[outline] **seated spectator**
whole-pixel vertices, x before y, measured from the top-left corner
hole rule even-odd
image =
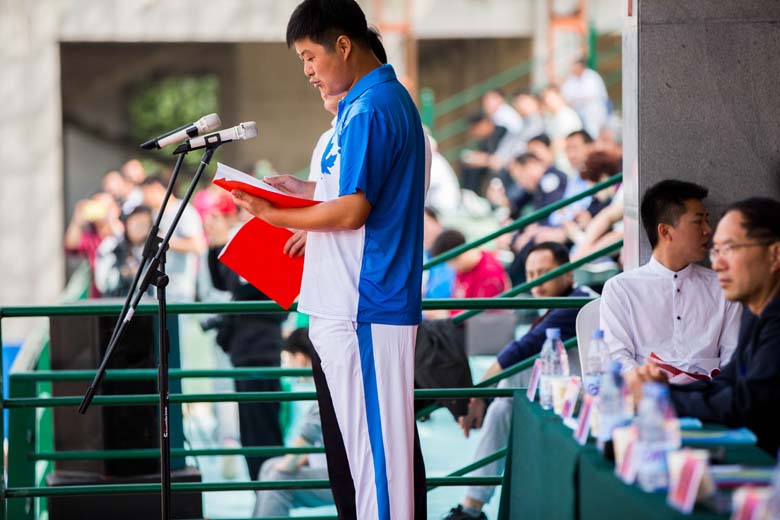
[[[135,275],[141,264],[144,245],[153,225],[152,214],[150,208],[143,206],[137,206],[124,220],[124,233],[119,236],[113,235],[105,238],[98,247],[95,268],[95,284],[103,297],[119,297],[126,296],[129,292]]]
[[[671,385],[671,400],[679,415],[696,417],[705,422],[717,423],[730,427],[747,427],[755,433],[758,439],[758,446],[773,456],[777,456],[780,445],[780,419],[777,413],[777,407],[780,400],[780,202],[765,198],[752,198],[734,204],[727,210],[717,227],[709,256],[726,300],[744,305],[739,335],[739,344],[730,362],[710,381],[699,381],[685,386]],[[641,383],[649,380],[664,381],[665,377],[654,364],[647,363],[627,378],[636,398],[641,395]]]
[[[510,173],[517,184],[524,192],[512,201],[512,211],[511,216],[515,218],[519,217],[525,207],[530,205],[531,209],[536,211],[562,199],[565,190],[567,181],[565,174],[551,166],[545,169],[544,164],[533,154],[528,152],[517,157],[510,167]],[[537,241],[535,235],[549,223],[549,217],[538,222],[527,226],[512,237],[510,247],[515,256],[514,260],[508,269],[508,273],[514,286],[525,281],[525,259],[529,251]]]
[[[566,188],[567,180],[565,174],[553,166],[545,164],[541,159],[532,153],[527,152],[515,158],[509,167],[510,175],[518,190],[509,194],[509,202],[511,206],[510,218],[518,218],[527,207],[536,211],[562,198]]]
[[[472,139],[476,139],[478,142],[475,148],[464,150],[461,155],[462,187],[480,195],[484,193],[483,184],[489,173],[498,173],[515,154],[518,144],[518,137],[508,132],[506,128],[496,124],[491,117],[484,112],[478,112],[469,118],[469,133]]]
[[[726,301],[718,286],[718,276],[711,270],[697,265],[706,255],[711,232],[703,200],[709,191],[704,187],[683,181],[665,180],[648,189],[641,201],[642,222],[653,250],[651,261],[639,268],[621,274],[606,281],[600,305],[600,326],[605,332],[605,339],[613,359],[619,360],[625,370],[635,369],[654,354],[667,363],[687,372],[709,375],[712,371],[727,364],[736,348],[741,305]]]
[[[576,61],[572,66],[571,73],[566,79],[561,87],[561,95],[576,112],[582,121],[584,129],[592,136],[598,136],[601,129],[606,124],[609,108],[609,100],[607,90],[603,80],[596,71],[587,67],[587,62],[584,58]]]
[[[577,245],[583,239],[585,229],[591,220],[600,212],[610,205],[618,187],[613,185],[598,192],[594,195],[560,210],[550,217],[550,221],[553,226],[538,233],[537,240],[546,240]],[[580,190],[588,188],[597,183],[601,183],[622,170],[622,157],[616,156],[606,150],[593,150],[588,156],[578,177],[584,185]],[[577,193],[567,193],[565,197],[572,196]]]
[[[333,494],[329,488],[323,489],[301,489],[265,490],[256,492],[256,503],[252,517],[288,517],[292,509],[299,507],[316,507],[334,504]],[[258,480],[262,482],[269,482],[283,480],[313,480],[328,479],[328,471],[324,454],[297,455],[293,454],[267,459],[261,466]],[[290,362],[290,368],[311,368],[311,354],[313,347],[308,337],[308,329],[300,328],[292,332],[285,342],[283,348]],[[292,442],[292,447],[315,446],[322,446],[322,430],[320,420],[319,405],[315,402],[308,409],[300,427],[300,432]]]
[[[616,242],[623,239],[623,214],[624,210],[623,197],[623,188],[621,185],[608,206],[595,215],[588,223],[580,235],[574,238],[574,246],[571,251],[572,260],[577,260]]]
[[[484,380],[540,352],[546,337],[546,329],[551,328],[560,328],[562,340],[566,340],[576,335],[575,325],[578,309],[551,309],[539,318],[522,338],[512,342],[503,349],[483,376]],[[469,402],[468,414],[459,418],[459,424],[468,438],[471,428],[482,428],[482,435],[474,455],[475,460],[481,459],[505,447],[508,443],[512,405],[512,398],[496,398],[488,408],[484,399],[472,398]],[[535,246],[528,255],[526,276],[529,282],[556,268],[569,262],[568,253],[562,245],[555,243],[542,243]],[[462,503],[450,511],[444,520],[458,520],[487,519],[481,508],[491,499],[495,489],[491,486],[470,486]],[[595,295],[588,287],[573,288],[573,274],[568,273],[546,282],[532,289],[533,297],[588,297]],[[505,458],[471,472],[472,476],[499,476],[504,470]],[[520,387],[522,375],[517,374],[499,382],[499,388]]]
[[[497,296],[510,288],[509,279],[502,265],[495,257],[493,253],[474,248],[455,257],[447,262],[454,270],[456,274],[453,294],[454,298],[487,298]],[[458,247],[466,243],[464,235],[457,230],[449,229],[441,232],[434,242],[431,248],[431,255],[435,257]],[[449,315],[454,316],[462,312],[458,310],[452,310]]]
[[[540,110],[539,101],[537,97],[524,91],[520,91],[513,96],[512,105],[522,118],[523,126],[520,136],[521,142],[528,143],[533,136],[545,133],[545,128],[544,119]]]
[[[590,185],[582,176],[586,160],[592,148],[592,137],[581,129],[570,134],[566,137],[565,144],[566,159],[564,167],[568,179],[563,198],[569,198],[587,189]],[[559,226],[566,221],[573,220],[578,213],[587,208],[591,201],[591,197],[586,197],[557,211],[550,216],[549,221],[553,226]],[[552,149],[547,152],[552,158]]]
[[[508,134],[518,137],[523,129],[523,120],[519,113],[511,106],[507,103],[504,95],[500,90],[496,89],[487,92],[483,95],[481,101],[482,105],[482,109],[493,121],[496,125],[507,129]]]
[[[576,112],[568,105],[556,87],[549,86],[542,91],[541,97],[543,104],[543,111],[545,119],[545,128],[552,141],[552,146],[555,156],[563,158],[565,139],[568,135],[575,131],[582,129],[582,124],[580,119]]]
[[[461,191],[459,182],[457,176],[447,160],[438,150],[438,144],[433,138],[429,137],[431,148],[430,183],[426,197],[426,205],[441,214],[449,215],[457,212],[460,207],[461,201]]]
[[[93,298],[99,297],[100,293],[95,284],[94,273],[98,247],[104,239],[111,236],[120,235],[123,231],[123,227],[119,217],[119,207],[110,195],[100,192],[87,199],[83,199],[76,204],[72,217],[65,232],[64,243],[66,254],[83,258],[87,260],[92,271],[92,279],[88,295]]]

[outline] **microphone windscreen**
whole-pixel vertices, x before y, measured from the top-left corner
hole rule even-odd
[[[201,134],[215,130],[221,127],[221,121],[219,117],[216,113],[212,113],[202,117],[200,121],[201,126],[200,131]]]
[[[257,137],[258,133],[257,126],[254,121],[246,122],[240,124],[243,129],[244,133],[244,139],[249,139]]]

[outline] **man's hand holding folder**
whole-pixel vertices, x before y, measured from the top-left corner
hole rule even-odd
[[[305,245],[305,233],[272,226],[260,219],[254,217],[243,225],[235,235],[225,246],[219,257],[222,262],[285,309],[290,307],[300,291],[303,268],[303,249]],[[265,182],[219,163],[213,183],[228,191],[242,191],[263,199],[273,206],[284,208],[306,207],[319,203],[312,199],[313,189],[308,192],[311,184],[291,176],[282,176],[270,178]],[[289,193],[297,193],[303,196],[296,196]]]

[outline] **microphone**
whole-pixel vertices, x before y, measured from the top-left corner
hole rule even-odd
[[[190,151],[205,148],[215,148],[223,143],[254,138],[258,135],[257,124],[253,121],[241,123],[234,127],[198,137],[194,137],[181,144],[174,150],[173,154],[179,154]]]
[[[204,116],[194,123],[180,127],[155,138],[148,140],[139,146],[143,149],[160,149],[172,144],[180,142],[188,138],[194,137],[207,132],[213,131],[221,126],[221,121],[219,117],[215,112]]]

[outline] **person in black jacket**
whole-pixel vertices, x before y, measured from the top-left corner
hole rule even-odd
[[[671,399],[679,415],[696,417],[705,422],[722,424],[731,427],[747,427],[757,435],[759,447],[776,457],[780,446],[780,417],[777,412],[780,399],[780,202],[765,198],[752,198],[730,205],[717,227],[709,257],[727,300],[743,302],[744,306],[737,349],[721,373],[709,381],[701,381],[685,386],[671,385]],[[664,375],[652,364],[646,363],[628,380],[636,400],[641,396],[641,383],[648,381],[664,381]]]
[[[224,314],[218,326],[217,343],[229,356],[234,367],[280,367],[282,343],[281,324],[287,317],[287,313],[254,313],[250,314]],[[269,300],[267,296],[248,283],[219,261],[218,256],[229,236],[230,220],[227,216],[218,212],[211,212],[206,217],[204,223],[209,244],[208,265],[213,285],[217,289],[231,292],[233,301]],[[282,434],[279,419],[280,406],[278,402],[239,403],[239,425],[242,445],[246,447],[257,446],[278,446],[282,444]],[[281,391],[279,380],[275,379],[235,379],[236,392]],[[246,457],[250,478],[258,480],[261,465],[268,457]]]

